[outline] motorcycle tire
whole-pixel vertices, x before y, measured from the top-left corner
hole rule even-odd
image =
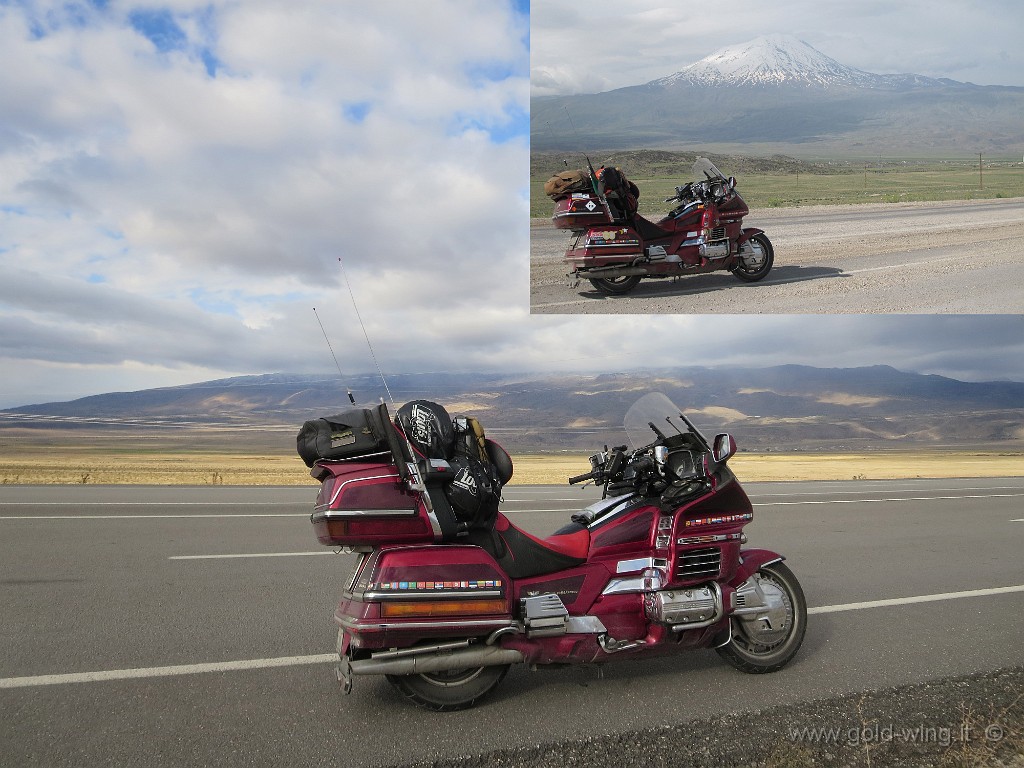
[[[747,268],[741,258],[737,265],[730,271],[739,279],[748,282],[758,282],[769,274],[774,262],[774,254],[773,247],[767,236],[762,233],[752,235],[750,239],[754,244],[765,252],[765,258],[762,264],[755,269]]]
[[[589,279],[589,282],[600,292],[607,295],[619,295],[627,293],[634,289],[639,283],[642,277],[638,275],[632,275],[616,278],[603,278]]]
[[[789,608],[789,623],[783,636],[776,637],[770,633],[758,636],[749,630],[745,622],[738,618],[732,618],[732,636],[728,643],[716,649],[720,656],[736,668],[744,672],[755,674],[771,673],[783,668],[795,656],[803,641],[806,629],[807,617],[806,601],[799,583],[792,571],[782,563],[775,563],[761,568],[758,573],[763,579],[780,590]]]
[[[469,708],[493,691],[501,681],[509,669],[509,665],[498,665],[410,675],[386,675],[388,681],[398,689],[408,699],[420,707],[435,711],[451,711]]]

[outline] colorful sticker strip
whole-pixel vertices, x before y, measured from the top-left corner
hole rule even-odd
[[[370,585],[370,590],[418,590],[465,589],[487,589],[502,588],[502,580],[478,580],[476,581],[415,581],[383,582]]]
[[[685,527],[693,527],[707,525],[725,524],[752,520],[753,513],[739,513],[739,514],[702,518],[697,518],[685,521]]]

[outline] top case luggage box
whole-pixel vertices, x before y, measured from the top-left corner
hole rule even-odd
[[[552,221],[556,228],[577,231],[584,230],[590,226],[612,223],[612,217],[606,204],[593,193],[577,192],[556,201]]]
[[[434,529],[420,494],[405,488],[394,465],[353,461],[349,462],[318,462],[310,474],[322,484],[311,519],[318,541],[325,546],[373,547],[388,544],[432,543],[435,539]]]

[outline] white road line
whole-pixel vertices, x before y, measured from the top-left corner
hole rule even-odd
[[[750,496],[758,498],[800,496],[846,495],[871,493],[870,489],[860,488],[862,489],[843,491],[839,490],[804,492],[760,493],[751,493]],[[942,492],[985,491],[1008,490],[1019,490],[1024,491],[1024,486],[1009,486],[966,487],[956,488],[942,488],[924,489],[933,493]],[[890,488],[879,488],[876,492],[901,492],[909,492],[921,489],[915,488],[906,488],[902,489]]]
[[[1024,518],[1020,518],[1022,519],[1012,519],[1011,522],[1024,522]]]
[[[304,656],[296,656],[184,665],[77,673],[0,678],[0,689],[28,687],[74,683],[134,679],[256,669],[328,663],[336,661],[337,655],[332,653]],[[1014,586],[947,593],[808,608],[809,615],[841,612],[873,608],[965,598],[1024,592],[1024,584]]]
[[[170,560],[193,560],[216,559],[256,558],[271,557],[311,556],[328,555],[333,555],[337,553],[333,550],[327,550],[325,551],[283,552],[279,553],[252,553],[230,554],[204,555],[193,555],[171,556],[167,558]]]
[[[873,608],[931,602],[965,598],[1024,592],[1024,585],[946,593],[872,601],[808,608],[808,614],[825,614]]]
[[[808,500],[783,502],[761,502],[751,503],[754,507],[763,506],[810,505],[837,504],[880,503],[889,502],[922,501],[972,499],[1018,497],[1024,496],[1024,492],[1014,494],[998,494],[976,495],[948,496],[911,497],[899,498],[857,499]]]
[[[327,663],[337,660],[338,656],[334,653],[305,656],[296,656],[184,665],[48,675],[7,678],[0,678],[0,689],[76,683],[147,678],[255,669]]]
[[[40,515],[18,516],[0,516],[0,520],[73,520],[152,519],[183,519],[256,518],[309,517],[309,513],[255,513],[251,514],[241,513],[239,514],[176,514],[162,515],[158,514],[152,515],[62,515],[48,516]]]
[[[254,506],[289,506],[312,503],[307,501],[276,501],[254,502],[231,501],[217,502],[183,502],[179,501],[163,502],[129,501],[117,502],[109,501],[105,502],[93,501],[69,502],[65,501],[45,502],[26,502],[12,501],[0,502],[0,507],[9,506],[45,506],[49,507],[68,506],[80,507],[91,506],[128,506],[132,507],[153,506],[243,506],[247,507]]]

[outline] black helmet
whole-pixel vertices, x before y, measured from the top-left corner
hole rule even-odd
[[[440,459],[450,459],[454,446],[454,432],[451,417],[443,406],[428,400],[414,400],[402,406],[396,414],[398,424],[414,448],[427,458]]]

